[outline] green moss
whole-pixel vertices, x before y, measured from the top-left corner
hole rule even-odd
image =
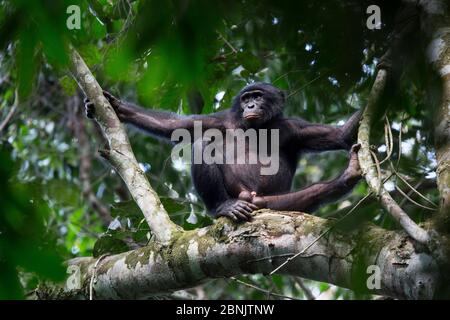
[[[149,263],[149,260],[151,252],[155,250],[153,245],[151,245],[128,253],[125,258],[125,263],[129,269],[132,269],[136,267],[139,262],[141,265],[145,265]]]
[[[298,233],[302,235],[319,235],[333,225],[333,221],[319,219],[311,216],[306,215],[301,219],[296,219],[295,222],[295,228]]]

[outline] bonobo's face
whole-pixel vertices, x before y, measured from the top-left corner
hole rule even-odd
[[[266,102],[263,93],[263,91],[259,90],[252,90],[254,91],[249,91],[242,94],[240,98],[240,103],[242,110],[242,116],[245,121],[250,122],[260,123],[266,121],[265,116],[264,107],[263,107]]]
[[[246,86],[235,99],[233,105],[233,111],[238,116],[236,117],[247,126],[253,127],[259,126],[279,116],[281,116],[284,103],[284,94],[282,91],[268,83],[253,83],[253,84]]]

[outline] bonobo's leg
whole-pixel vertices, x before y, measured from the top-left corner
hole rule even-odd
[[[350,151],[350,160],[347,168],[337,179],[327,182],[314,184],[302,190],[286,194],[269,196],[254,196],[251,202],[260,207],[264,207],[275,210],[288,211],[286,210],[309,212],[316,210],[322,204],[333,201],[341,197],[350,191],[354,187],[361,177],[360,169],[357,157],[357,152],[360,146],[355,144]]]
[[[234,199],[229,196],[224,183],[223,174],[219,167],[215,164],[192,164],[192,175],[195,188],[205,204],[210,214],[214,216],[214,217],[225,216],[236,222],[243,221],[249,221],[252,219],[251,212],[258,209],[257,206],[247,201],[240,199]]]

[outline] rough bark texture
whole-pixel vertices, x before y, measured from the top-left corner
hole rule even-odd
[[[425,34],[429,35],[430,43],[428,47],[427,58],[438,74],[442,84],[442,94],[441,101],[435,116],[435,129],[434,133],[437,164],[437,183],[440,194],[440,207],[439,222],[446,230],[450,230],[450,11],[449,2],[442,0],[431,0],[427,1],[419,1],[422,11],[422,24]]]
[[[101,151],[102,155],[110,162],[125,182],[131,194],[143,213],[153,233],[160,242],[168,242],[175,233],[182,230],[171,221],[158,196],[151,186],[144,173],[140,168],[132,150],[126,133],[123,126],[105,97],[101,88],[79,54],[73,48],[71,52],[72,70],[74,77],[89,99],[95,104],[96,108],[95,120],[99,123],[109,144],[109,149]]]
[[[97,265],[93,290],[97,299],[130,299],[143,298],[172,291],[195,286],[209,279],[256,273],[268,274],[289,257],[305,248],[330,226],[330,221],[314,216],[292,212],[277,212],[264,210],[257,213],[254,221],[239,225],[234,224],[223,218],[210,227],[185,232],[176,237],[166,246],[153,242],[146,247],[104,258]],[[439,285],[445,285],[444,272],[440,267],[440,258],[432,255],[424,246],[418,245],[403,232],[387,231],[371,225],[362,225],[346,231],[335,228],[319,240],[301,256],[295,259],[280,270],[280,274],[293,275],[315,280],[322,281],[357,290],[368,291],[366,281],[371,274],[366,272],[369,265],[375,265],[380,268],[381,284],[379,289],[371,292],[398,298],[415,299],[427,299],[438,297]],[[74,291],[52,290],[42,288],[38,295],[42,298],[87,298],[93,270],[98,258],[77,258],[68,263],[80,267],[82,288]]]

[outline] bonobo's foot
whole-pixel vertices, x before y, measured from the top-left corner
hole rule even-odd
[[[257,206],[259,210],[260,209],[265,208],[267,207],[267,203],[264,198],[265,197],[259,196],[256,195],[258,194],[254,191],[251,192],[247,191],[243,191],[239,194],[238,198],[241,200],[243,200],[251,203]]]
[[[123,103],[117,98],[108,92],[104,90],[103,94],[105,97],[109,102],[119,117],[121,116]],[[91,119],[93,119],[95,115],[95,107],[93,102],[92,102],[87,98],[85,98],[84,101],[86,116]]]
[[[341,176],[341,177],[346,185],[353,185],[355,184],[361,179],[362,175],[361,169],[359,163],[357,154],[361,146],[360,144],[356,144],[351,147],[350,154],[350,158],[348,166]]]
[[[227,217],[236,222],[245,221],[249,221],[252,219],[251,212],[259,208],[255,205],[246,201],[238,199],[232,199],[226,201],[219,206],[216,210],[216,217],[223,216]]]

